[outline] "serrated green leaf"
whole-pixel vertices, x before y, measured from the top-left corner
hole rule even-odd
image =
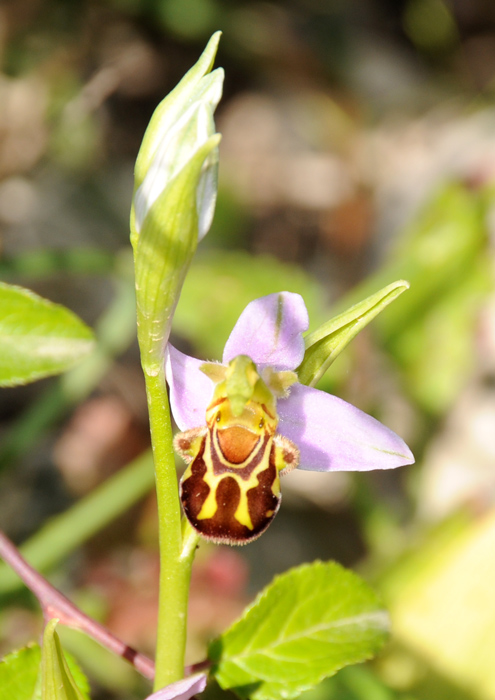
[[[39,645],[34,644],[14,652],[4,657],[0,662],[0,698],[5,698],[5,700],[33,700],[37,680],[40,666],[41,656],[41,651]]]
[[[42,659],[42,671],[41,696],[42,700],[88,700],[87,694],[81,690],[73,675],[71,669],[62,649],[59,637],[55,630],[58,620],[54,618],[46,625],[43,638]],[[74,668],[80,684],[87,686],[87,682],[81,670],[72,662],[71,666]]]
[[[387,306],[402,293],[409,288],[409,282],[400,280],[387,286],[330,320],[315,331],[309,334],[305,338],[306,349],[304,359],[297,371],[300,382],[310,386],[314,386],[342,351],[357,334]]]
[[[0,283],[0,386],[11,386],[26,383],[67,370],[90,353],[94,346],[94,338],[91,330],[74,314],[63,306],[50,302],[23,288]]]
[[[358,576],[335,563],[314,562],[294,569],[276,578],[255,601],[242,618],[210,645],[209,656],[214,665],[212,672],[221,687],[235,691],[242,698],[252,698],[256,700],[285,700],[296,697],[303,691],[311,688],[346,665],[360,662],[369,658],[381,647],[386,638],[388,618],[375,593]]]

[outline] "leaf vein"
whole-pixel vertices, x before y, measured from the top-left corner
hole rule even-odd
[[[282,639],[279,636],[276,640],[265,647],[259,647],[255,653],[262,653],[266,655],[268,649],[275,648],[284,644],[314,637],[319,633],[348,626],[357,626],[371,623],[376,628],[380,628],[386,631],[388,617],[385,611],[379,611],[371,613],[367,612],[362,614],[330,622],[326,622],[304,629],[299,632]],[[251,645],[242,652],[234,657],[236,660],[240,658],[248,657],[252,647]]]

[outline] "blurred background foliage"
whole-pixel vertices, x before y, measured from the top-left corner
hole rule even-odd
[[[189,661],[200,660],[206,641],[236,617],[254,593],[275,574],[301,561],[332,558],[357,569],[380,590],[391,612],[393,636],[385,653],[371,664],[346,669],[308,694],[307,700],[495,700],[495,298],[494,294],[495,70],[495,5],[489,0],[4,0],[0,8],[0,273],[6,281],[24,285],[73,309],[98,330],[99,346],[94,356],[64,377],[0,393],[0,524],[59,587],[129,643],[153,654],[157,593],[156,517],[149,458],[146,405],[136,343],[128,228],[133,162],[153,108],[195,61],[213,30],[224,30],[217,64],[226,68],[226,89],[216,120],[223,135],[218,207],[212,231],[202,243],[177,310],[174,341],[181,349],[216,360],[239,313],[250,299],[284,288],[304,295],[314,329],[335,312],[399,278],[409,279],[412,288],[360,335],[319,384],[378,417],[406,439],[417,456],[417,465],[394,472],[353,475],[293,472],[284,481],[284,507],[265,536],[242,550],[200,546],[192,581]],[[142,698],[147,687],[120,661],[101,654],[89,640],[67,630],[64,640],[93,678],[95,700]],[[20,646],[40,634],[40,617],[34,600],[0,567],[0,652]]]

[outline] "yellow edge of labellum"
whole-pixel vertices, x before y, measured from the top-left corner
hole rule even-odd
[[[176,437],[174,443],[175,449],[189,465],[180,481],[181,499],[185,514],[191,524],[200,535],[209,540],[218,543],[241,545],[254,540],[262,534],[273,520],[280,505],[281,497],[279,476],[287,473],[296,467],[299,461],[299,450],[289,439],[275,433],[278,418],[273,416],[265,405],[254,401],[249,401],[239,416],[234,415],[229,397],[219,398],[217,390],[207,410],[207,425],[180,433]]]

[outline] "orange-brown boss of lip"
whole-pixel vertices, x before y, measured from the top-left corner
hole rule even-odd
[[[218,543],[244,544],[255,539],[263,533],[276,515],[281,501],[280,476],[297,467],[300,453],[293,443],[276,432],[277,425],[276,402],[273,395],[259,376],[253,363],[243,355],[230,362],[229,368],[207,365],[204,370],[218,380],[213,398],[206,412],[206,426],[191,429],[177,435],[174,442],[175,448],[188,464],[180,482],[180,496],[185,515],[195,530],[205,538]],[[228,381],[231,375],[244,377],[247,366],[250,388],[242,384],[240,400],[237,384]]]

